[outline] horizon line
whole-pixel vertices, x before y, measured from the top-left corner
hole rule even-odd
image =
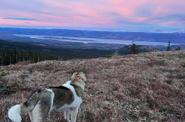
[[[120,33],[162,33],[166,34],[181,33],[185,33],[185,32],[171,31],[173,32],[159,32],[153,31],[149,32],[143,31],[125,31],[118,29],[117,30],[115,29],[110,30],[110,27],[109,30],[104,28],[105,29],[101,28],[93,28],[95,29],[89,28],[79,28],[63,27],[54,27],[38,26],[32,26],[34,27],[28,26],[0,26],[0,28],[4,28],[15,29],[36,29],[40,30],[38,29],[43,30],[58,30],[56,29],[61,30],[67,30],[82,31],[97,32],[105,32]]]

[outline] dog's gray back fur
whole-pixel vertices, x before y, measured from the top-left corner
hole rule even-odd
[[[35,108],[35,106],[39,104],[40,108],[39,109],[40,111],[38,112],[42,115],[40,115],[42,119],[43,120],[38,121],[40,122],[44,122],[48,115],[49,110],[50,112],[51,104],[51,94],[53,94],[45,89],[40,89],[32,93],[30,97],[29,97],[25,103],[24,102],[21,110],[23,111],[20,113],[27,113],[25,112],[31,113]]]
[[[37,104],[38,106],[39,104],[39,111],[42,120],[39,120],[39,122],[45,122],[48,115],[51,109],[56,110],[57,112],[57,108],[59,108],[67,103],[67,104],[71,104],[73,102],[74,98],[73,94],[70,89],[67,88],[63,86],[59,86],[61,87],[51,87],[47,89],[51,89],[54,93],[54,99],[51,98],[52,94],[51,96],[52,93],[46,89],[40,89],[36,91],[33,92],[30,96],[24,104],[23,102],[22,111],[21,113],[30,112],[32,112]],[[53,105],[52,103],[53,101]]]

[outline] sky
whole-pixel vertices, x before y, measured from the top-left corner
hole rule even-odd
[[[91,30],[121,31],[138,32],[185,32],[185,0],[0,0],[0,27],[17,27],[40,28],[59,28]]]

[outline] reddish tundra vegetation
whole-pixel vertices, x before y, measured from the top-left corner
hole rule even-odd
[[[4,122],[8,121],[7,116],[7,111],[9,107],[17,103],[24,102],[31,92],[35,89],[48,86],[58,86],[69,80],[71,74],[75,71],[83,71],[87,73],[88,80],[86,83],[86,89],[83,97],[84,101],[78,116],[78,122],[136,122],[140,121],[147,122],[181,122],[185,121],[185,52],[154,52],[156,53],[151,53],[123,56],[117,56],[110,58],[103,58],[78,60],[60,61],[45,61],[33,64],[19,64],[0,67],[0,122]],[[51,113],[51,119],[47,122],[56,122],[65,121],[62,113]],[[24,117],[24,122],[30,122],[26,114]]]

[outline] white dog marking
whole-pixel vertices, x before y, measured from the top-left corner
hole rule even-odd
[[[33,122],[41,122],[42,118],[40,106],[40,103],[38,103],[35,107],[32,112],[32,118]]]
[[[21,113],[21,104],[18,104],[10,108],[8,112],[8,116],[12,121],[17,122],[21,122],[22,120],[20,115]]]

